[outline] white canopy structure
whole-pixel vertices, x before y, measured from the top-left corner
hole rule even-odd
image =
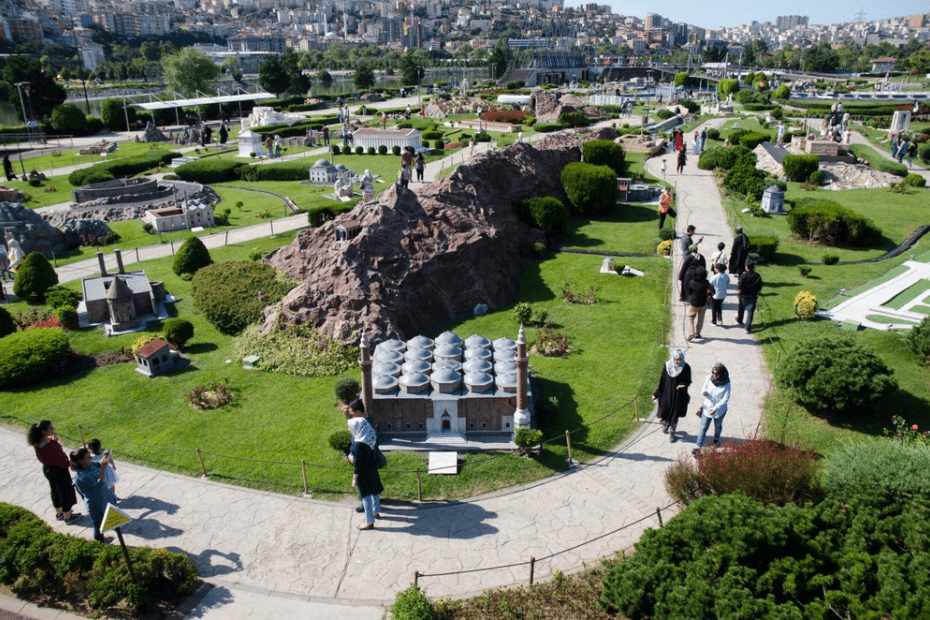
[[[148,111],[162,110],[213,104],[219,104],[246,101],[254,101],[274,98],[274,95],[264,92],[260,93],[250,93],[231,95],[212,96],[184,99],[176,99],[164,101],[155,101],[144,103],[133,102],[131,105],[136,105]]]

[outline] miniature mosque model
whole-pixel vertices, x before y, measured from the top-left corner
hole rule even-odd
[[[445,332],[433,340],[421,335],[408,341],[388,340],[376,345],[372,358],[369,340],[363,332],[360,345],[361,353],[362,399],[380,435],[430,443],[463,444],[471,440],[512,438],[516,427],[529,427],[532,421],[531,400],[525,335],[521,326],[517,341],[503,337],[493,342],[476,334],[464,341],[452,332]]]

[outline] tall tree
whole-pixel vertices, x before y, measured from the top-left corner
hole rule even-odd
[[[409,50],[402,54],[399,59],[399,67],[401,74],[401,80],[404,85],[419,85],[425,72],[428,60],[426,52],[418,48]]]
[[[163,70],[163,78],[169,90],[177,91],[187,97],[194,97],[197,91],[206,92],[212,91],[212,84],[220,70],[208,56],[192,47],[186,47],[176,54],[163,58],[162,62]]]
[[[273,93],[278,97],[287,90],[290,84],[290,77],[283,68],[281,61],[281,57],[275,54],[271,54],[266,57],[260,66],[259,71],[258,81],[262,88]]]
[[[372,61],[368,60],[364,60],[359,62],[356,67],[353,78],[355,86],[360,89],[366,89],[371,87],[375,84],[375,79]]]
[[[286,92],[293,95],[305,95],[310,87],[310,80],[308,76],[304,75],[299,65],[300,56],[294,51],[289,49],[281,56],[281,65],[282,69],[288,76],[289,80]]]
[[[31,120],[39,120],[49,116],[54,108],[64,102],[67,97],[65,89],[55,81],[53,72],[44,71],[40,62],[23,55],[16,54],[8,58],[2,73],[2,82],[5,83],[9,101],[15,105],[20,112],[23,108]],[[24,85],[17,88],[16,83],[28,83],[28,87]]]
[[[491,53],[488,60],[489,70],[491,78],[496,80],[502,78],[506,70],[510,57],[509,49],[505,39],[500,38]]]

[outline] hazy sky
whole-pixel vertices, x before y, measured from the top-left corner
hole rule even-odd
[[[614,14],[644,18],[647,12],[657,13],[674,21],[684,22],[705,28],[730,27],[747,24],[754,20],[760,22],[774,22],[778,15],[807,15],[811,24],[828,24],[855,20],[858,12],[863,11],[865,20],[879,19],[924,13],[930,13],[930,0],[873,0],[869,2],[862,0],[780,0],[776,2],[759,2],[751,0],[666,0],[661,2],[657,0],[588,0],[601,4],[609,4]],[[575,7],[585,4],[585,0],[566,0],[565,5]]]

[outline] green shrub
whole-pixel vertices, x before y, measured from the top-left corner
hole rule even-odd
[[[779,100],[787,100],[790,95],[790,86],[787,84],[780,84],[775,90],[773,94],[773,98]]]
[[[623,174],[625,166],[625,154],[621,145],[611,140],[592,140],[585,142],[582,146],[583,160],[590,164],[601,166],[608,166],[619,176]]]
[[[600,606],[634,620],[665,618],[697,619],[714,618],[862,618],[921,617],[926,609],[925,570],[916,568],[930,562],[925,525],[930,513],[927,503],[915,501],[885,510],[838,501],[827,501],[811,506],[766,506],[739,493],[698,500],[661,528],[646,530],[631,556],[609,567],[603,579]]]
[[[756,201],[760,200],[770,178],[768,174],[764,171],[747,164],[740,163],[734,166],[728,171],[723,180],[723,186],[734,192],[745,195],[746,197]]]
[[[681,459],[667,471],[665,481],[668,492],[676,500],[689,504],[706,495],[722,495],[739,491],[760,502],[779,504],[794,503],[800,505],[810,501],[819,501],[821,494],[818,482],[820,466],[817,455],[814,451],[767,440],[749,440],[741,443],[725,443],[718,449],[704,453],[695,461],[691,459]]]
[[[565,128],[562,125],[557,123],[552,123],[536,122],[533,126],[534,131],[538,133],[549,133],[559,131]]]
[[[548,239],[553,239],[565,234],[570,220],[568,212],[564,205],[558,199],[551,197],[540,197],[525,200],[520,203],[519,210],[522,219],[531,225],[542,230]]]
[[[396,156],[399,156],[401,152],[401,149],[399,145],[393,145],[391,148],[392,154]]]
[[[870,147],[863,144],[851,144],[849,148],[857,158],[861,159],[866,162],[869,166],[879,171],[889,173],[898,176],[905,177],[908,173],[908,169],[906,165],[900,164],[893,160],[887,158]]]
[[[382,144],[378,146],[378,154],[383,155],[387,154],[387,146],[383,144]]]
[[[668,109],[663,108],[658,110],[655,114],[658,120],[666,120],[674,116],[675,116],[674,112]]]
[[[905,179],[907,185],[913,187],[921,188],[926,186],[926,179],[919,174],[913,173],[909,173]]]
[[[106,170],[96,170],[89,173],[83,177],[82,185],[91,185],[116,180],[113,174]]]
[[[924,164],[930,164],[930,143],[926,143],[921,145],[918,149],[918,156]]]
[[[757,147],[761,142],[771,142],[772,138],[771,134],[760,132],[749,132],[741,136],[739,140],[739,145],[751,151]],[[731,139],[731,144],[733,143]]]
[[[58,320],[66,330],[74,330],[78,328],[78,316],[76,311],[74,308],[67,306],[57,307],[55,313]]]
[[[755,235],[750,238],[750,251],[758,254],[761,259],[766,262],[770,262],[774,261],[779,244],[780,239],[776,236],[772,235]]]
[[[826,459],[822,481],[824,490],[833,497],[847,501],[860,501],[883,505],[899,503],[912,499],[920,499],[930,502],[930,446],[918,444],[909,445],[886,439],[842,445]]]
[[[341,149],[341,153],[344,155],[351,155],[352,153],[352,147],[346,144],[347,145],[343,145]]]
[[[920,357],[921,361],[925,364],[930,364],[930,316],[923,319],[919,325],[910,330],[906,338],[908,344],[912,351]]]
[[[549,251],[547,246],[543,243],[539,242],[534,242],[532,248],[533,255],[537,260],[541,260],[545,259],[548,255]]]
[[[442,139],[443,137],[443,131],[424,131],[421,136],[424,141]]]
[[[369,155],[374,155],[376,154],[376,150],[374,146],[369,146],[366,151],[366,154]]]
[[[660,229],[658,234],[661,241],[672,240],[676,238],[677,234],[673,227],[664,227]]]
[[[777,106],[771,110],[771,116],[777,120],[780,120],[784,118],[784,109],[779,106]]]
[[[172,151],[158,148],[150,150],[142,154],[129,157],[124,157],[102,162],[86,168],[75,170],[68,175],[68,182],[75,187],[89,184],[87,178],[93,178],[101,172],[109,173],[113,178],[131,177],[147,171],[169,162],[178,155]]]
[[[433,148],[437,150],[444,150],[444,143],[442,139],[436,139],[433,144]]]
[[[824,172],[820,170],[816,170],[812,172],[808,178],[808,182],[816,186],[822,185],[824,181]]]
[[[482,131],[475,134],[475,142],[492,142],[492,137],[487,131]]]
[[[344,404],[348,404],[359,396],[361,388],[357,379],[353,377],[342,377],[334,383],[333,391],[337,401]]]
[[[233,261],[209,265],[197,270],[192,281],[191,292],[196,306],[213,325],[223,333],[232,334],[239,332],[248,325],[261,319],[264,308],[279,301],[291,287],[291,283],[277,278],[277,273],[271,265],[249,261]],[[261,355],[264,364],[266,358]]]
[[[42,180],[38,178],[29,178],[28,180],[28,184],[32,187],[40,187],[42,183]]]
[[[707,129],[707,138],[710,140],[720,140],[720,132],[719,128],[712,127]]]
[[[559,114],[558,122],[565,127],[581,127],[589,125],[589,120],[583,112],[577,111]]]
[[[31,303],[38,303],[44,300],[47,290],[59,282],[58,276],[51,264],[41,253],[32,251],[26,256],[17,271],[13,287],[14,294],[18,297]]]
[[[0,307],[0,339],[17,331],[17,326],[9,312],[4,308]]]
[[[725,100],[730,93],[735,93],[739,92],[739,81],[736,79],[722,79],[718,81],[717,92],[718,97],[721,101]]]
[[[103,121],[98,117],[90,115],[86,117],[86,126],[84,131],[84,135],[94,135],[102,131],[104,127]]]
[[[519,325],[528,325],[532,317],[532,309],[529,303],[521,302],[515,305],[512,311],[513,318]]]
[[[331,148],[333,155],[340,155],[342,151],[340,145],[336,144],[331,144]]]
[[[561,175],[562,185],[571,204],[583,215],[592,216],[602,214],[608,211],[617,203],[617,191],[616,174],[609,166],[597,166],[586,163],[570,163],[563,168]]]
[[[150,607],[160,607],[192,592],[196,582],[196,569],[185,555],[164,550],[130,546],[128,550],[136,575],[135,582],[129,577],[121,548],[55,532],[35,515],[23,509],[7,504],[0,505],[0,580],[23,598],[41,597],[45,603],[56,602],[60,605],[77,605],[79,611],[95,610],[99,613],[109,608],[120,607],[138,617],[146,614]]]
[[[172,267],[173,272],[179,276],[195,274],[200,269],[213,263],[208,250],[200,239],[196,237],[189,237],[180,247],[175,256]]]
[[[165,321],[163,328],[163,333],[165,340],[179,350],[183,349],[187,343],[194,335],[194,326],[190,321],[180,318],[172,318]]]
[[[81,299],[81,294],[61,286],[51,286],[46,292],[45,299],[47,304],[53,308],[66,307],[77,308]]]
[[[311,227],[316,227],[322,225],[325,221],[334,219],[338,214],[350,211],[354,205],[333,201],[316,205],[308,209],[308,221]]]
[[[813,409],[839,411],[864,407],[874,402],[887,393],[897,389],[897,382],[890,367],[870,349],[848,336],[819,336],[806,339],[796,346],[776,370],[776,378],[780,384],[792,390],[798,402]]]
[[[340,430],[332,433],[327,440],[330,447],[344,454],[348,454],[351,446],[352,436],[348,430]]]
[[[817,155],[786,155],[781,163],[785,174],[790,181],[799,182],[807,181],[812,173],[819,170],[819,160]]]
[[[263,369],[292,375],[321,377],[339,374],[351,368],[357,368],[359,348],[345,345],[319,332],[306,324],[298,325],[290,325],[284,324],[276,326],[264,334],[259,332],[261,324],[253,324],[248,327],[236,339],[234,346],[234,355],[239,359],[247,355],[255,354],[260,357]],[[261,317],[260,307],[257,316]]]
[[[101,104],[101,119],[106,128],[112,131],[124,131],[126,128],[126,124],[123,101],[119,99],[105,99]],[[131,107],[126,112],[130,110],[135,114],[135,109]]]
[[[51,125],[53,129],[61,133],[81,135],[85,131],[87,124],[87,118],[76,105],[64,103],[57,106],[52,110],[51,121]]]
[[[725,170],[729,170],[736,166],[741,164],[754,167],[757,161],[755,154],[742,146],[726,147],[720,146],[709,149],[706,149],[700,156],[698,162],[698,168],[706,170],[712,170],[718,168]]]
[[[69,351],[69,343],[67,335],[59,328],[35,328],[24,331],[12,333],[0,339],[0,389],[24,386],[52,378],[53,368]]]
[[[822,262],[826,265],[833,265],[839,263],[839,255],[834,254],[830,253],[825,253],[822,257]]]
[[[186,163],[175,169],[175,173],[184,181],[207,184],[239,180],[239,169],[246,164],[227,159],[210,158]]]
[[[360,155],[364,154],[364,147],[360,146],[355,146],[354,151],[356,155]]]
[[[424,591],[419,588],[414,584],[408,588],[398,593],[390,609],[391,617],[394,620],[432,620],[437,616],[432,604],[427,597]]]
[[[827,244],[847,243],[856,246],[868,246],[880,241],[882,233],[870,219],[834,203],[799,203],[788,213],[787,222],[793,234],[800,238]]]
[[[812,269],[811,265],[800,265],[798,266],[800,277],[805,278],[811,273]]]
[[[520,427],[515,430],[514,437],[514,443],[520,448],[526,450],[535,446],[541,442],[543,435],[542,431],[535,429]]]

